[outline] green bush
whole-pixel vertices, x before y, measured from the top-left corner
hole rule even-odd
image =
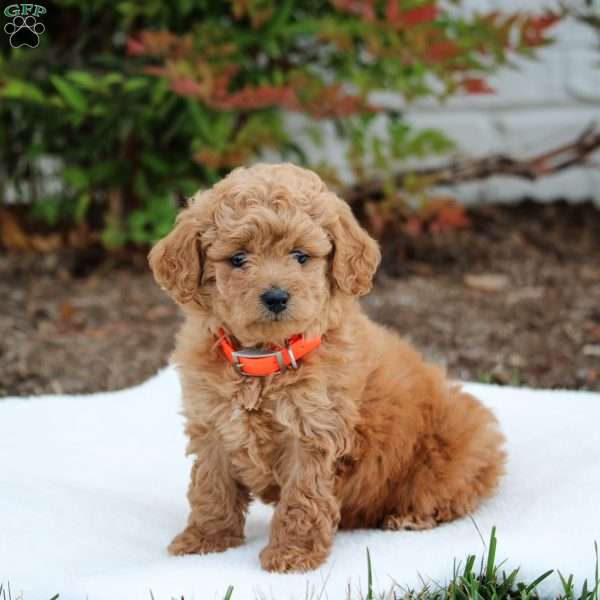
[[[554,15],[482,14],[464,17],[429,0],[235,0],[231,1],[155,0],[56,0],[41,18],[46,30],[37,49],[5,47],[0,58],[0,171],[2,196],[24,206],[30,217],[63,228],[83,223],[102,234],[103,243],[114,247],[129,242],[145,245],[168,231],[180,201],[200,187],[211,184],[234,166],[258,158],[267,148],[282,158],[311,166],[334,180],[336,175],[328,164],[315,164],[286,127],[286,110],[307,115],[307,132],[317,144],[321,142],[316,120],[330,120],[345,143],[346,155],[358,181],[379,173],[389,173],[400,161],[447,151],[453,145],[439,130],[414,130],[403,117],[399,105],[378,106],[372,91],[391,90],[407,101],[425,97],[443,99],[457,93],[490,93],[483,78],[518,54],[530,55],[533,49],[549,42],[546,29],[557,19]],[[373,134],[376,120],[387,119],[386,136]]]

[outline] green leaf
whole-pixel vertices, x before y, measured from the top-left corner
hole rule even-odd
[[[235,114],[231,113],[220,113],[211,125],[213,125],[212,129],[213,141],[216,147],[220,149],[224,147],[229,139],[233,130],[235,123]]]
[[[89,183],[89,179],[88,175],[84,169],[77,167],[67,167],[63,169],[62,176],[66,183],[77,189],[82,189],[86,187]]]
[[[178,178],[174,184],[174,189],[180,192],[187,197],[192,196],[201,186],[201,182],[200,178],[195,179],[189,178]]]
[[[123,89],[127,92],[133,92],[148,87],[150,83],[148,79],[140,77],[134,77],[125,81],[123,85]]]
[[[192,122],[206,142],[211,140],[211,133],[209,117],[203,107],[195,100],[188,98],[186,102],[187,109]]]
[[[88,175],[90,182],[95,184],[111,182],[116,180],[119,174],[121,164],[119,161],[109,160],[99,161],[93,164],[88,171]]]
[[[63,78],[57,75],[54,75],[49,78],[67,105],[74,109],[76,111],[82,113],[87,110],[87,102],[84,96],[75,86],[68,82]]]
[[[0,88],[0,96],[6,98],[31,101],[43,104],[46,98],[40,89],[32,84],[21,80],[12,79]]]
[[[103,85],[108,87],[109,86],[116,83],[120,83],[124,81],[124,76],[120,73],[110,73],[103,76],[101,80]]]
[[[171,166],[168,161],[164,160],[155,154],[148,152],[144,152],[141,156],[141,163],[147,168],[151,171],[159,175],[165,175],[169,173],[171,169]]]
[[[101,235],[101,239],[104,244],[109,248],[115,249],[122,246],[126,240],[126,235],[122,228],[118,225],[113,223],[107,225]]]
[[[55,226],[59,222],[61,214],[61,205],[59,197],[52,197],[39,200],[33,203],[31,213],[33,217],[42,221],[51,226]]]
[[[92,90],[98,88],[98,79],[90,73],[86,71],[78,70],[72,70],[67,73],[66,77],[71,81],[75,83],[81,87]]]
[[[88,193],[82,193],[77,199],[75,204],[74,213],[74,218],[77,223],[82,223],[86,217],[88,209],[91,203],[91,195]]]
[[[284,0],[279,7],[277,12],[275,16],[269,24],[268,29],[270,33],[278,32],[285,24],[289,19],[291,14],[294,7],[294,0]]]

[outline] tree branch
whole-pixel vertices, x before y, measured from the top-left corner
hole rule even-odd
[[[402,171],[393,176],[396,188],[402,189],[407,175],[426,178],[428,185],[449,185],[485,179],[494,176],[513,176],[533,181],[545,176],[555,174],[572,166],[584,163],[593,152],[600,148],[600,130],[596,123],[592,123],[573,141],[529,159],[518,160],[504,154],[497,154],[478,159],[470,159],[452,162],[445,166]],[[380,180],[371,180],[351,187],[345,196],[349,203],[360,203],[366,200],[381,200],[384,196],[384,182]]]

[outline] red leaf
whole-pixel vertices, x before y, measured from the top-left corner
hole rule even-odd
[[[399,24],[408,27],[428,22],[434,21],[440,12],[435,4],[430,4],[421,7],[406,11],[400,14],[397,20],[394,24]]]
[[[399,4],[398,0],[388,0],[386,11],[386,19],[388,22],[393,24],[397,23],[400,17],[400,13]]]
[[[421,220],[426,224],[427,230],[433,233],[440,233],[469,227],[471,223],[464,206],[458,203],[452,198],[442,196],[430,198],[428,203],[420,216]]]
[[[129,38],[127,41],[127,54],[135,56],[142,55],[145,53],[145,47],[143,43],[139,40],[134,38]]]
[[[374,5],[374,0],[334,0],[333,5],[339,10],[359,16],[368,21],[374,21],[376,17]]]
[[[430,226],[430,230],[433,232],[442,232],[465,228],[469,227],[471,223],[462,206],[455,204],[449,204],[440,208]]]
[[[539,29],[544,30],[554,25],[561,20],[561,15],[554,13],[550,12],[538,17],[531,18],[530,23],[535,29]]]
[[[467,78],[461,81],[460,85],[468,94],[492,94],[496,91],[491,87],[490,87],[486,81],[480,78]]]
[[[405,224],[404,228],[407,233],[412,236],[416,237],[422,234],[423,230],[423,221],[417,216],[408,218]]]
[[[168,68],[156,65],[148,65],[143,68],[143,72],[146,74],[160,77],[168,75]]]
[[[550,28],[560,20],[560,16],[554,13],[546,13],[545,15],[529,18],[525,23],[523,27],[523,38],[526,44],[530,46],[538,46],[542,44],[546,41],[546,29]]]
[[[192,79],[183,77],[176,79],[170,81],[171,89],[177,94],[184,96],[196,96],[201,95],[203,89],[198,82]]]
[[[441,40],[443,41],[436,42],[431,45],[425,55],[426,59],[437,62],[454,58],[462,52],[462,50],[453,40]]]

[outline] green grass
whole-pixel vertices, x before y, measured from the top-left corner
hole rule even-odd
[[[491,533],[486,555],[481,558],[477,569],[477,555],[468,555],[463,566],[455,560],[451,579],[446,586],[423,582],[421,590],[409,589],[396,584],[386,592],[376,593],[373,588],[373,567],[369,550],[366,551],[367,561],[367,594],[352,595],[349,586],[346,595],[346,600],[535,600],[549,598],[539,594],[538,588],[541,583],[553,575],[559,578],[561,590],[557,595],[550,597],[554,600],[600,600],[600,579],[598,545],[594,543],[595,557],[595,569],[594,578],[591,584],[586,578],[578,591],[572,574],[566,577],[559,571],[548,570],[529,582],[521,579],[519,575],[519,567],[507,572],[502,568],[506,561],[498,562],[496,530],[494,526]],[[25,600],[20,596],[13,596],[9,584],[5,588],[0,582],[0,600]],[[332,590],[327,595],[323,588],[319,594],[307,592],[305,600],[320,600],[332,596]],[[223,600],[236,600],[234,587],[229,585]],[[47,600],[60,600],[57,594]],[[150,591],[150,600],[155,599]],[[186,600],[182,597],[173,600]]]
[[[7,583],[6,586],[0,581],[0,600],[24,600],[21,594],[17,595],[13,595],[10,585],[10,583]],[[54,594],[56,595],[51,596],[48,600],[59,600],[59,594]]]
[[[475,555],[468,555],[463,568],[455,561],[451,580],[446,586],[424,583],[420,590],[407,589],[400,586],[379,595],[374,595],[372,587],[372,566],[369,553],[367,550],[367,563],[368,583],[367,594],[362,600],[514,600],[534,600],[545,598],[538,593],[538,586],[555,573],[553,569],[543,573],[530,582],[524,581],[519,577],[519,567],[507,572],[502,569],[505,561],[498,562],[496,530],[494,526],[491,533],[486,557],[482,558],[478,570],[476,566],[477,559]],[[597,543],[595,543],[595,570],[593,588],[585,579],[578,594],[571,574],[567,579],[558,570],[557,575],[560,579],[562,590],[558,595],[553,596],[554,600],[600,600],[600,583],[598,549]],[[354,600],[349,596],[346,600]]]

